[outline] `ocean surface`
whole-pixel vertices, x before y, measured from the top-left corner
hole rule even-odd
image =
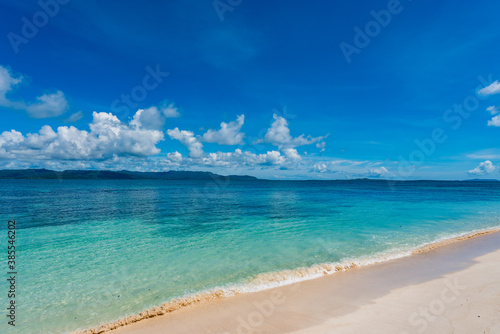
[[[230,183],[211,181],[97,180],[0,180],[0,233],[4,234],[1,257],[4,278],[7,270],[7,221],[16,219],[17,231],[17,315],[16,326],[12,333],[67,333],[80,329],[93,328],[160,305],[175,299],[221,288],[228,293],[254,291],[321,275],[323,271],[306,268],[320,268],[325,264],[351,263],[364,264],[407,255],[420,246],[474,231],[500,228],[500,182],[433,182],[335,181],[234,181]],[[4,279],[0,287],[2,318],[0,333],[7,327],[6,315],[8,282]]]

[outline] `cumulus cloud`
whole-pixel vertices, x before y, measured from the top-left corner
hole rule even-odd
[[[220,145],[238,145],[242,144],[245,134],[240,131],[244,123],[244,115],[239,115],[236,120],[228,123],[223,122],[220,124],[221,128],[217,131],[209,129],[202,137],[204,142],[211,143],[216,143]]]
[[[215,153],[210,153],[205,157],[203,157],[202,162],[202,164],[209,166],[216,167],[235,166],[234,163],[236,159],[234,153],[228,152],[217,152]]]
[[[0,134],[0,159],[16,160],[19,167],[28,161],[34,166],[43,166],[47,168],[91,168],[114,169],[121,168],[141,170],[162,170],[166,168],[180,168],[189,169],[196,166],[209,167],[252,168],[292,168],[305,163],[294,146],[317,141],[313,138],[284,136],[286,143],[278,150],[271,150],[259,147],[259,152],[243,151],[239,148],[232,152],[220,152],[204,153],[203,142],[212,142],[222,145],[234,145],[243,143],[244,135],[241,131],[244,121],[244,115],[238,116],[235,121],[221,124],[220,129],[207,131],[203,136],[198,136],[192,131],[181,130],[176,127],[165,132],[171,139],[178,140],[189,150],[189,155],[185,157],[177,151],[168,153],[163,158],[159,157],[160,151],[156,144],[164,140],[164,134],[161,129],[168,115],[173,116],[172,105],[169,109],[153,107],[138,110],[129,123],[120,121],[114,114],[102,112],[94,112],[88,129],[81,129],[74,126],[62,126],[55,128],[45,124],[37,133],[23,134],[17,130],[6,131]],[[69,116],[68,122],[75,121],[83,116],[82,111]],[[0,160],[0,166],[11,165]],[[152,159],[139,160],[148,157]]]
[[[177,129],[166,131],[171,138],[179,140],[189,149],[191,158],[200,158],[203,156],[202,160],[204,165],[217,166],[236,166],[240,165],[253,166],[263,165],[274,166],[291,166],[300,162],[302,158],[295,147],[317,143],[319,149],[324,149],[325,143],[323,142],[324,136],[315,138],[303,135],[295,138],[291,136],[286,119],[275,114],[274,121],[263,139],[255,141],[258,143],[267,143],[278,147],[279,150],[266,150],[265,153],[256,154],[248,151],[244,152],[238,149],[233,152],[220,152],[210,153],[204,156],[201,148],[202,142],[215,143],[222,145],[239,145],[244,144],[244,140],[245,134],[240,131],[244,123],[244,115],[239,115],[236,120],[228,123],[222,122],[220,130],[208,130],[203,136],[198,137],[189,131],[181,131]],[[264,147],[260,147],[260,151],[264,151]]]
[[[3,132],[0,136],[0,157],[22,159],[45,159],[68,160],[99,160],[122,156],[130,156],[145,157],[159,154],[160,150],[155,146],[165,138],[162,131],[142,129],[130,124],[124,124],[117,117],[110,113],[102,113],[93,112],[93,122],[89,125],[90,131],[79,129],[73,126],[64,126],[58,127],[55,132],[49,125],[44,125],[38,133],[24,135],[14,130]]]
[[[13,102],[7,99],[6,94],[10,91],[23,80],[22,76],[15,77],[9,69],[0,65],[0,105],[6,107],[12,107]]]
[[[496,80],[496,81],[489,85],[490,86],[485,87],[478,91],[479,94],[484,95],[491,95],[500,93],[500,84],[498,80]]]
[[[390,173],[386,167],[380,166],[382,167],[370,169],[367,173],[367,176],[372,177],[378,178],[388,176]]]
[[[197,136],[196,138],[194,132],[184,130],[180,131],[177,127],[174,129],[167,130],[167,133],[171,139],[179,140],[182,144],[188,148],[190,157],[194,158],[198,158],[202,157],[204,153],[203,150],[203,145]]]
[[[282,155],[280,151],[268,151],[265,153],[257,154],[247,151],[242,151],[241,149],[237,149],[233,152],[214,152],[208,154],[198,161],[193,161],[190,163],[200,163],[203,165],[215,167],[231,166],[232,168],[236,168],[258,166],[281,166],[291,162],[287,157]]]
[[[15,130],[10,130],[12,131],[7,131],[3,132],[0,136],[0,158],[16,158],[15,152],[11,152],[9,149],[11,147],[17,147],[19,143],[21,143],[24,139],[23,134]]]
[[[120,121],[114,114],[102,112],[94,112],[90,123],[85,129],[70,125],[54,128],[48,125],[43,126],[38,132],[24,134],[14,129],[0,133],[0,168],[46,168],[59,170],[66,169],[122,169],[144,171],[159,171],[175,169],[188,170],[209,170],[213,168],[230,168],[232,173],[249,173],[257,171],[287,170],[291,173],[308,173],[316,162],[316,157],[307,156],[301,157],[296,147],[303,145],[314,144],[321,150],[325,147],[323,137],[300,136],[292,137],[285,118],[275,115],[271,126],[261,142],[269,145],[256,145],[246,150],[243,146],[231,152],[204,152],[203,144],[207,142],[221,145],[244,145],[245,134],[241,132],[244,121],[244,115],[237,116],[236,120],[227,123],[222,122],[220,128],[208,130],[202,135],[197,135],[191,131],[181,130],[177,127],[166,131],[169,138],[177,140],[189,150],[189,154],[184,155],[176,151],[162,155],[158,144],[165,139],[162,129],[167,118],[178,115],[177,109],[172,105],[165,107],[153,107],[138,110],[129,122]],[[324,162],[313,168],[319,173],[328,172],[348,177],[348,169],[365,162],[340,160],[332,162]],[[387,171],[372,164],[374,171],[367,171],[366,166],[355,171],[356,175],[383,174]],[[71,115],[65,122],[74,122],[83,116],[82,111]],[[274,150],[270,145],[279,147]]]
[[[137,111],[132,120],[131,124],[139,128],[145,129],[160,130],[163,128],[167,118],[178,117],[180,115],[176,107],[172,104],[168,105],[159,108],[155,106],[145,109],[141,109]]]
[[[261,159],[263,159],[265,165],[266,164],[276,165],[281,164],[285,161],[285,158],[280,155],[282,154],[278,151],[270,151],[265,154],[261,154],[257,156],[256,157],[256,158]]]
[[[493,164],[491,161],[487,160],[485,161],[480,163],[477,167],[472,170],[470,170],[467,172],[471,175],[485,175],[493,173],[497,169]]]
[[[487,111],[489,111],[491,115],[496,115],[492,119],[488,121],[487,125],[490,126],[500,127],[500,115],[498,115],[500,112],[500,107],[491,106],[487,108]]]
[[[301,156],[298,153],[296,149],[292,148],[285,148],[284,147],[283,152],[286,158],[292,161],[297,161],[301,160]]]
[[[159,130],[162,129],[165,123],[165,118],[161,114],[156,107],[152,107],[147,109],[139,109],[133,117],[131,124],[138,128]]]
[[[492,119],[488,121],[487,125],[490,126],[500,127],[500,115],[493,117]]]
[[[11,92],[13,88],[23,81],[23,76],[15,76],[7,67],[0,66],[0,106],[13,109],[26,111],[32,118],[45,118],[58,116],[66,112],[69,108],[68,103],[62,91],[57,91],[54,93],[41,95],[36,98],[36,102],[15,101],[8,98],[7,94]]]
[[[280,165],[285,163],[285,157],[283,157],[279,151],[273,151],[267,151],[266,153],[256,154],[251,152],[245,151],[247,152],[241,152],[241,158],[244,164],[251,166],[262,165]]]
[[[167,157],[170,161],[179,163],[182,162],[183,159],[182,154],[176,151],[175,152],[169,153],[168,152]]]
[[[267,131],[265,135],[263,140],[259,140],[258,142],[265,143],[269,143],[273,145],[277,146],[281,149],[288,149],[320,142],[328,136],[322,136],[313,138],[309,135],[307,137],[303,134],[295,138],[291,136],[290,131],[287,120],[283,117],[273,114],[274,121],[270,127]],[[322,148],[324,148],[324,144],[321,144]]]
[[[174,104],[168,104],[170,105],[165,105],[161,107],[160,107],[159,111],[161,112],[164,117],[169,118],[175,118],[180,116],[180,114],[177,107],[174,106]]]
[[[53,94],[45,94],[41,96],[37,97],[38,102],[27,105],[25,109],[31,117],[36,118],[44,118],[55,117],[60,115],[64,113],[68,110],[69,106],[62,91],[58,91]]]
[[[57,138],[58,135],[50,126],[46,125],[40,129],[38,133],[32,134],[27,134],[26,138],[24,143],[28,149],[40,150],[42,149],[51,142]]]

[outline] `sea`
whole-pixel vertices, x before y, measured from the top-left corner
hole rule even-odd
[[[179,301],[222,298],[310,279],[342,270],[408,256],[424,246],[500,227],[500,182],[480,181],[406,181],[362,180],[326,181],[122,180],[0,180],[0,226],[2,282],[0,286],[1,316],[0,333],[71,333],[113,323],[161,307],[167,310],[179,308]],[[8,265],[8,221],[15,221],[15,327],[8,325],[10,277]]]

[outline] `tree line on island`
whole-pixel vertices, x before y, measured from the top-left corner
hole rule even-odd
[[[23,170],[0,170],[0,179],[97,179],[119,179],[138,180],[142,179],[161,180],[241,180],[246,181],[259,179],[254,177],[245,175],[235,175],[223,176],[209,172],[193,171],[178,171],[156,172],[140,172],[121,170],[123,171],[91,170],[74,170],[56,171],[44,169],[27,169]]]

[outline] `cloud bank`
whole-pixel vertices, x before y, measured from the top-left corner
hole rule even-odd
[[[41,167],[58,169],[71,168],[129,169],[134,170],[160,170],[202,168],[227,168],[232,173],[247,173],[253,170],[311,170],[315,163],[315,153],[302,156],[296,148],[300,146],[319,144],[318,153],[325,149],[326,144],[323,140],[326,136],[315,137],[302,135],[293,138],[285,118],[274,115],[272,124],[263,130],[265,136],[253,144],[242,131],[245,119],[244,115],[237,116],[235,120],[228,122],[221,122],[219,129],[211,129],[198,135],[188,130],[182,130],[177,127],[163,131],[167,118],[179,116],[178,110],[172,105],[162,107],[153,107],[138,110],[128,122],[120,121],[113,113],[94,112],[86,130],[73,126],[61,126],[54,128],[46,124],[36,133],[24,134],[14,129],[0,133],[0,168],[12,168]],[[178,141],[188,149],[187,157],[177,151],[162,153],[159,144],[167,139]],[[204,152],[204,142],[224,146],[238,146],[233,151]],[[83,116],[82,111],[71,115],[65,122],[74,122]],[[321,173],[338,173],[331,169]],[[366,175],[374,172],[365,170]]]
[[[283,170],[307,173],[312,171],[322,175],[347,175],[347,168],[357,168],[357,175],[365,177],[383,177],[389,175],[389,171],[384,167],[378,167],[366,162],[342,160],[338,163],[334,161],[326,161],[318,155],[326,149],[326,135],[314,137],[310,135],[303,134],[292,136],[287,119],[274,113],[271,123],[260,132],[265,134],[257,140],[248,138],[242,130],[245,123],[245,115],[241,114],[229,122],[221,122],[219,128],[211,129],[199,134],[192,131],[176,127],[164,129],[168,119],[181,116],[178,110],[172,103],[138,110],[129,121],[121,121],[115,114],[103,112],[93,112],[91,121],[85,129],[70,125],[55,127],[44,124],[38,132],[25,134],[15,129],[0,133],[0,168],[27,168],[40,167],[56,169],[123,169],[149,171],[158,171],[174,169],[209,168],[225,168],[232,173],[248,173],[252,171]],[[26,112],[32,118],[47,118],[61,116],[69,110],[69,105],[63,92],[58,90],[37,96],[31,101],[17,100],[12,97],[21,84],[25,81],[23,76],[14,74],[10,69],[0,66],[0,107]],[[65,123],[75,123],[84,117],[84,111],[78,111],[61,120]],[[172,141],[177,141],[187,149],[187,156],[176,150],[167,150]],[[211,148],[215,145],[219,145],[221,150],[213,152],[205,152],[204,144]],[[313,149],[301,155],[298,148],[313,145]],[[237,146],[228,152],[227,146]],[[167,147],[166,152],[162,152],[161,143],[163,148]]]
[[[43,126],[38,133],[24,135],[16,130],[3,132],[0,136],[0,158],[7,159],[32,160],[104,160],[124,156],[133,156],[142,157],[160,154],[160,150],[155,146],[165,138],[161,131],[149,129],[143,129],[132,121],[128,124],[124,124],[115,116],[110,113],[102,113],[93,112],[93,121],[89,125],[90,131],[81,130],[73,126],[62,126],[54,130],[48,125]]]

